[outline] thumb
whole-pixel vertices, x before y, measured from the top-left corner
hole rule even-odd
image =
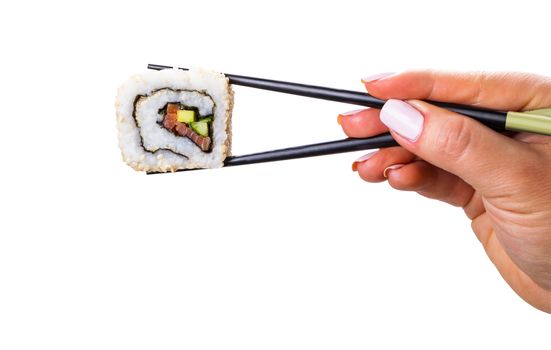
[[[489,196],[502,194],[504,184],[508,183],[514,185],[521,174],[511,174],[517,169],[524,171],[530,168],[529,164],[535,165],[533,151],[524,143],[511,139],[488,128],[475,120],[422,101],[414,100],[408,102],[392,99],[386,102],[380,113],[380,119],[391,131],[395,139],[402,146],[423,159],[443,169],[460,177],[476,189]]]

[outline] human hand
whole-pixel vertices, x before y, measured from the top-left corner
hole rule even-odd
[[[415,191],[424,196],[462,207],[471,222],[472,229],[502,276],[518,295],[538,309],[551,313],[551,137],[536,134],[518,133],[508,137],[491,130],[474,120],[419,100],[430,100],[472,105],[500,110],[520,111],[551,107],[551,79],[535,75],[515,73],[471,73],[463,74],[429,71],[412,71],[399,74],[373,76],[362,80],[370,94],[382,99],[390,99],[381,110],[371,109],[360,110],[339,115],[339,122],[348,137],[368,137],[390,131],[401,147],[385,148],[362,157],[351,165],[366,182],[378,182],[387,180],[392,187],[400,190]]]

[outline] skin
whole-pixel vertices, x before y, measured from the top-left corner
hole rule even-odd
[[[401,146],[383,149],[367,160],[353,165],[362,179],[368,182],[388,181],[393,188],[406,191],[415,191],[421,195],[463,208],[475,234],[501,275],[516,293],[535,308],[551,313],[551,137],[524,133],[498,134],[474,120],[434,106],[419,100],[431,100],[472,105],[494,109],[523,111],[551,107],[551,78],[522,73],[457,73],[430,71],[409,71],[364,84],[369,93],[381,99],[399,99],[407,102],[421,112],[424,118],[423,130],[417,140],[413,142],[392,131],[393,136]],[[351,115],[340,115],[339,120],[344,131],[349,137],[368,137],[390,131],[379,119],[379,110],[367,109]],[[396,164],[404,165],[397,169],[387,169]]]

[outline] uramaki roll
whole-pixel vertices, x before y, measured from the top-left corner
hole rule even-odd
[[[119,88],[116,103],[117,124],[120,147],[124,161],[136,170],[152,172],[166,172],[184,169],[221,167],[225,158],[231,153],[231,115],[233,104],[233,93],[227,79],[223,74],[205,70],[197,69],[186,71],[175,69],[167,69],[159,71],[148,71],[131,77]]]

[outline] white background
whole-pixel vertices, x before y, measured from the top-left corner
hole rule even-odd
[[[551,75],[548,12],[529,0],[515,3],[421,1],[305,2],[180,1],[174,2],[150,1],[146,3],[12,2],[1,5],[0,126],[0,349],[363,349],[420,348],[427,349],[502,348],[549,349],[551,322],[549,316],[529,306],[513,293],[484,254],[461,210],[409,193],[399,193],[385,184],[365,184],[349,168],[359,153],[234,168],[152,176],[137,173],[122,162],[117,144],[114,110],[116,89],[126,78],[151,63],[209,67],[224,72],[361,90],[360,77],[376,73],[417,68],[465,70],[519,70]],[[342,138],[336,115],[357,107],[235,87],[234,154]]]

